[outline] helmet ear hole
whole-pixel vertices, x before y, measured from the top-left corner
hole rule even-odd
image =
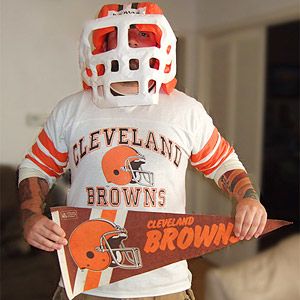
[[[88,251],[86,254],[87,258],[91,258],[90,259],[94,258],[94,253],[92,251]]]

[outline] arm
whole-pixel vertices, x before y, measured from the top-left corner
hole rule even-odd
[[[67,244],[67,240],[65,238],[65,233],[61,227],[54,222],[43,215],[44,202],[49,190],[48,182],[45,179],[36,177],[30,177],[32,178],[27,178],[21,181],[19,185],[19,194],[20,198],[25,240],[33,246],[46,251],[54,251],[62,248],[62,246]]]
[[[227,172],[222,175],[219,180],[218,184],[221,189],[227,193],[237,201],[236,207],[235,218],[235,226],[234,231],[236,236],[242,240],[245,238],[248,240],[254,236],[256,238],[262,233],[266,223],[267,219],[267,214],[265,209],[261,203],[260,204],[259,198],[247,174],[244,170],[239,169],[235,169]]]

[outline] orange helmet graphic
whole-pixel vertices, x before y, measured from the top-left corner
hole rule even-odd
[[[86,269],[94,271],[102,271],[109,267],[118,267],[126,269],[136,269],[142,267],[140,252],[138,248],[126,248],[123,242],[128,237],[126,229],[119,226],[105,219],[96,219],[84,222],[74,229],[69,239],[69,249],[72,257],[77,266],[81,269]]]
[[[125,185],[131,183],[133,183],[145,186],[153,186],[153,173],[142,169],[142,165],[145,164],[145,157],[132,148],[127,146],[116,146],[104,154],[102,161],[102,169],[105,177],[108,183],[114,183],[118,185]]]

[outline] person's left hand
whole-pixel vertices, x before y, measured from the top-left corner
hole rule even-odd
[[[262,233],[266,224],[267,220],[267,213],[263,205],[257,200],[250,198],[239,199],[236,206],[234,232],[236,236],[242,240],[244,239],[248,240],[253,237],[258,238]]]

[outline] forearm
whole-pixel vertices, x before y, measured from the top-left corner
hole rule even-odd
[[[221,176],[218,182],[219,187],[231,197],[235,198],[237,201],[248,198],[249,199],[259,200],[257,193],[254,188],[248,175],[244,170],[239,169],[235,169],[227,172]]]
[[[238,169],[234,169],[223,174],[220,178],[218,182],[220,188],[224,191],[230,195],[228,196],[235,198],[237,201],[235,209],[235,226],[234,231],[236,236],[242,239],[246,238],[248,240],[254,237],[258,237],[262,233],[266,223],[267,219],[267,215],[266,211],[262,205],[259,201],[259,198],[247,174],[244,170]]]
[[[36,177],[30,177],[32,178],[27,178],[21,181],[19,185],[19,196],[21,205],[21,209],[23,224],[33,215],[42,215],[46,196],[48,194],[49,188],[47,181],[45,179]]]

